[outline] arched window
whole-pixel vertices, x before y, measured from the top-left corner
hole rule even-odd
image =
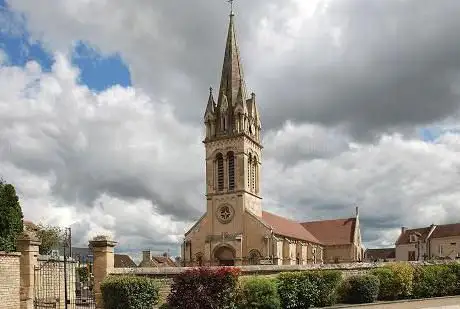
[[[223,156],[220,152],[216,157],[217,173],[217,185],[218,191],[223,191],[224,187],[224,163]]]
[[[258,250],[254,249],[250,251],[248,257],[248,264],[251,265],[259,265],[262,256]]]
[[[252,162],[252,158],[251,154],[249,154],[248,159],[247,176],[247,186],[249,190],[251,187],[251,170]]]
[[[228,161],[228,180],[229,190],[234,190],[235,188],[235,157],[233,152],[229,152],[227,155]]]

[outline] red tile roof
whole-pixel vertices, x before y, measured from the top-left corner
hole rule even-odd
[[[168,257],[162,256],[153,256],[152,259],[155,260],[156,263],[157,261],[158,267],[177,267],[176,263]]]
[[[433,232],[431,236],[431,238],[439,238],[456,236],[460,236],[460,223],[456,223],[454,224],[437,225]]]
[[[291,238],[308,241],[314,243],[322,243],[298,222],[264,211],[262,213],[262,220],[273,229],[274,233],[282,236],[286,236]]]
[[[126,255],[118,254],[114,254],[114,267],[117,268],[131,268],[136,267],[136,265],[130,256]]]
[[[343,219],[327,220],[301,223],[302,226],[309,231],[321,242],[326,245],[338,245],[349,244],[353,243],[356,223],[356,218],[346,218],[348,219]]]
[[[435,225],[435,228],[433,232],[430,236],[430,238],[439,238],[456,236],[460,236],[460,223],[453,224]],[[431,225],[427,227],[411,229],[406,229],[403,234],[402,232],[396,241],[396,245],[406,244],[410,244],[410,235],[416,233],[420,236],[419,240],[425,241],[427,238],[431,229]]]

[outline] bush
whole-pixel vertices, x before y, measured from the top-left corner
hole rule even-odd
[[[258,277],[253,277],[242,281],[240,291],[240,303],[238,307],[241,309],[257,309],[255,308],[264,309],[277,309],[281,308],[279,295],[278,294],[276,282],[275,280],[266,278]]]
[[[293,272],[281,273],[278,277],[278,292],[280,296],[282,307],[287,309],[290,308],[308,308],[312,306],[317,307],[321,307],[334,305],[337,301],[338,295],[338,289],[342,280],[342,275],[340,271],[308,271],[304,272]]]
[[[278,278],[278,292],[280,297],[282,308],[287,309],[309,308],[318,300],[319,292],[317,287],[310,279],[307,272],[287,272],[279,274]]]
[[[458,263],[453,263],[448,265],[449,268],[454,275],[455,273],[456,279],[456,284],[455,289],[453,292],[454,295],[460,295],[460,263],[456,262]]]
[[[378,298],[380,300],[396,300],[400,292],[396,287],[397,286],[396,281],[395,275],[392,269],[388,267],[381,267],[383,268],[378,268],[371,271],[371,275],[378,277],[380,282]]]
[[[306,275],[312,283],[316,286],[317,294],[316,299],[313,299],[313,306],[318,307],[332,306],[337,303],[338,297],[338,289],[341,284],[342,280],[342,273],[339,271],[323,270],[325,271],[315,271],[307,272]]]
[[[126,276],[108,276],[101,284],[101,290],[104,302],[104,309],[149,309],[153,307],[153,305],[157,304],[159,296],[159,286],[155,280],[146,277]]]
[[[453,268],[446,265],[431,265],[427,266],[417,267],[414,276],[413,294],[415,298],[427,298],[454,295],[458,286],[457,279],[457,274],[453,272]]]
[[[361,276],[353,276],[347,279],[344,283],[344,290],[346,293],[345,302],[353,304],[370,303],[376,301],[379,293],[379,287],[380,283],[378,277],[371,275],[363,275]]]
[[[413,286],[414,268],[411,264],[404,262],[400,262],[398,263],[394,263],[387,266],[393,272],[394,276],[394,282],[393,280],[394,287],[393,289],[396,294],[394,299],[401,299],[410,298],[412,295]]]
[[[167,302],[171,309],[180,309],[184,308],[191,309],[211,309],[215,308],[224,309],[236,308],[237,284],[238,283],[239,269],[222,267],[220,268],[213,268],[201,267],[188,270],[176,276],[173,281],[171,288],[171,293],[168,295]]]

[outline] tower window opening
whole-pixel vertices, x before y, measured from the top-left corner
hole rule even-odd
[[[252,158],[250,154],[248,160],[247,177],[247,184],[249,190],[251,183],[251,172]]]
[[[252,164],[251,165],[251,187],[254,192],[255,190],[255,184],[256,182],[255,183],[256,174],[255,176],[256,170],[256,165],[257,163],[254,157]]]
[[[218,191],[223,191],[224,187],[224,162],[222,154],[218,154],[217,157],[217,183]]]
[[[229,190],[234,190],[235,188],[235,159],[233,151],[228,154],[228,176],[229,186]]]

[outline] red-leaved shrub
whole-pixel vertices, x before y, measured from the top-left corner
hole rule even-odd
[[[200,267],[185,271],[175,277],[171,286],[171,291],[167,299],[169,307],[173,309],[229,309],[236,307],[235,300],[236,302],[238,277],[240,272],[238,268],[221,267],[217,268]]]

